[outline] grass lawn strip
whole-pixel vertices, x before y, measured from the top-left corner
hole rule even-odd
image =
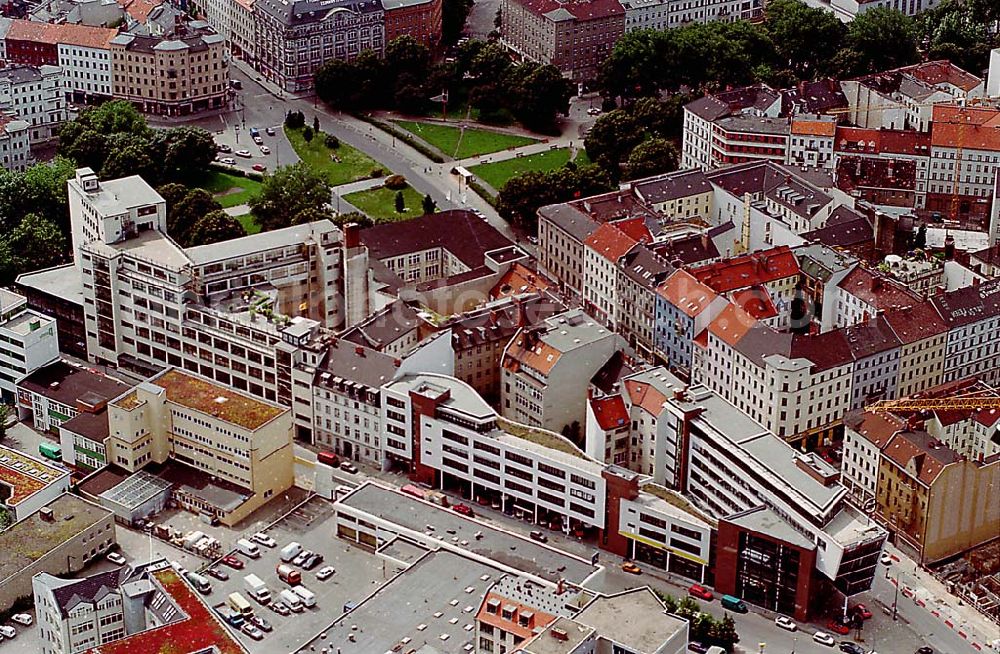
[[[261,229],[260,225],[256,223],[255,217],[250,213],[240,215],[235,217],[243,226],[248,235],[259,233]]]
[[[422,139],[439,150],[444,154],[459,159],[501,151],[510,148],[522,147],[537,142],[537,139],[528,137],[475,128],[466,129],[463,136],[459,127],[402,120],[392,121]]]
[[[373,168],[386,168],[364,153],[342,142],[336,150],[330,150],[325,144],[325,133],[321,132],[315,135],[308,144],[302,136],[302,130],[293,130],[286,127],[284,131],[298,157],[315,170],[325,172],[331,185],[336,186],[368,178]],[[339,161],[333,159],[331,155],[335,155]]]
[[[395,197],[397,191],[383,187],[356,192],[343,196],[345,200],[373,219],[376,223],[393,222],[423,215],[422,204],[423,196],[408,185],[403,191],[406,211],[402,213],[395,212]]]
[[[205,178],[197,186],[213,194],[214,198],[225,208],[246,204],[260,192],[261,183],[255,180],[212,170],[207,172]]]
[[[498,191],[507,180],[521,173],[529,171],[537,171],[546,172],[558,169],[569,161],[570,154],[568,149],[562,148],[519,158],[513,158],[487,164],[482,164],[470,167],[470,172],[476,175]]]

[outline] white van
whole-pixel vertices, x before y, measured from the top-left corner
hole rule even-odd
[[[316,604],[316,599],[314,594],[304,586],[300,585],[292,586],[291,590],[301,599],[304,606],[308,608],[314,607]]]
[[[302,612],[303,608],[302,601],[300,597],[290,589],[284,589],[279,593],[279,598],[292,612]]]
[[[258,545],[246,539],[239,539],[236,544],[239,552],[251,558],[257,559],[262,555]]]
[[[280,558],[282,562],[291,562],[302,550],[301,544],[297,542],[291,542],[280,550]]]

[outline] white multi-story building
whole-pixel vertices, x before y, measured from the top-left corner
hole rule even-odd
[[[1000,106],[986,104],[982,106],[939,105],[933,106],[933,128],[931,136],[930,164],[928,190],[928,208],[951,213],[956,191],[959,198],[959,213],[978,212],[984,213],[993,191],[1000,166],[1000,136],[997,128],[1000,124]]]
[[[831,0],[829,9],[841,20],[847,22],[852,20],[861,13],[880,7],[897,10],[907,15],[912,16],[926,10],[931,9],[940,4],[940,0]]]
[[[75,654],[127,636],[126,605],[130,602],[122,586],[133,572],[131,568],[122,567],[88,576],[82,579],[64,579],[43,572],[32,577],[32,585],[39,630],[41,634],[41,654]],[[134,621],[137,616],[129,615],[130,620]]]
[[[70,42],[64,42],[57,45],[58,62],[63,71],[66,99],[74,102],[89,103],[112,97],[113,85],[112,59],[109,41],[116,35],[116,30],[96,31],[85,40],[79,39]]]
[[[30,125],[30,142],[34,143],[50,140],[56,137],[59,126],[66,120],[64,81],[64,71],[58,66],[17,66],[0,69],[0,111],[15,115]]]
[[[585,419],[587,385],[593,376],[621,346],[622,339],[577,309],[546,319],[541,325],[521,329],[511,340],[502,357],[501,396],[501,414],[517,422],[557,431],[576,422],[582,427]]]
[[[69,471],[62,467],[58,467],[43,459],[33,457],[17,449],[0,446],[0,473],[7,491],[0,505],[12,523],[24,520],[55,500],[61,495],[69,491],[71,479]]]
[[[663,30],[682,26],[693,22],[704,23],[716,20],[728,22],[739,20],[748,20],[761,16],[763,9],[762,0],[753,0],[749,2],[738,0],[700,0],[693,2],[682,0],[626,0],[621,3],[625,11],[625,32],[647,29]]]
[[[7,170],[23,170],[34,162],[30,148],[30,123],[10,115],[0,114],[0,165]]]
[[[604,223],[584,241],[583,282],[583,294],[586,304],[600,320],[614,329],[617,323],[617,313],[625,307],[620,307],[617,295],[619,284],[619,260],[636,245],[637,241],[621,230],[614,223]]]
[[[860,411],[850,412],[844,419],[845,426],[841,468],[841,481],[851,494],[857,506],[869,513],[874,511],[878,483],[881,452],[896,432],[905,427],[905,423],[888,414]]]
[[[850,326],[876,317],[879,312],[886,312],[913,306],[921,302],[921,298],[904,286],[878,273],[858,265],[840,280],[837,286],[834,327],[838,328]]]
[[[8,404],[13,403],[16,396],[16,383],[25,376],[54,361],[59,357],[58,340],[55,320],[43,314],[27,309],[27,302],[25,297],[0,288],[0,401]]]
[[[247,62],[252,64],[256,34],[256,25],[253,19],[254,0],[209,0],[204,4],[205,18],[226,41],[234,57],[240,58]]]
[[[990,384],[996,384],[1000,379],[1000,278],[988,282],[933,296],[929,299],[948,328],[944,370],[942,381],[947,382],[975,376]]]

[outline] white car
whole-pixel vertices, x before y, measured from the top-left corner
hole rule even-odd
[[[302,550],[292,561],[293,565],[300,566],[306,561],[312,553],[310,550]]]
[[[16,630],[12,627],[8,625],[3,625],[5,626],[0,626],[0,633],[4,638],[11,639],[15,638],[17,634]]]
[[[234,154],[239,157],[247,158],[251,158],[251,152],[247,149],[239,149],[241,150],[237,150]]]
[[[257,532],[252,536],[252,540],[260,544],[270,548],[274,548],[277,544],[275,540],[271,537],[262,532]]]
[[[349,462],[343,462],[340,467],[340,469],[351,474],[358,474],[358,468]]]
[[[320,581],[324,581],[335,574],[335,569],[331,566],[325,566],[319,570],[316,574],[317,579]]]
[[[11,620],[16,623],[26,626],[30,626],[33,622],[33,617],[29,614],[23,613],[19,613],[11,616]]]
[[[219,161],[221,164],[234,166],[236,165],[236,161],[234,158],[230,157],[223,157],[225,158],[220,158]]]
[[[816,642],[827,646],[832,647],[836,644],[836,642],[833,636],[825,632],[821,631],[817,631],[813,636],[813,640]]]
[[[601,109],[594,107],[592,107],[588,109],[587,114],[591,116],[596,116],[601,114],[602,113]]]
[[[126,561],[125,557],[120,554],[120,553],[112,551],[107,553],[106,557],[108,561],[117,565],[125,565]]]
[[[786,616],[780,615],[774,619],[775,625],[783,629],[793,632],[797,630],[797,626],[795,622]]]
[[[260,151],[263,155],[267,155],[270,153],[270,149],[268,146],[264,145],[260,145],[259,147]]]
[[[884,565],[888,566],[892,564],[892,558],[887,552],[883,552],[880,557],[880,562]]]

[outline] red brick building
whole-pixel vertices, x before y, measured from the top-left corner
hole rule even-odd
[[[383,4],[385,15],[385,43],[388,44],[398,37],[408,35],[429,48],[434,49],[440,43],[442,28],[442,0],[384,0]]]

